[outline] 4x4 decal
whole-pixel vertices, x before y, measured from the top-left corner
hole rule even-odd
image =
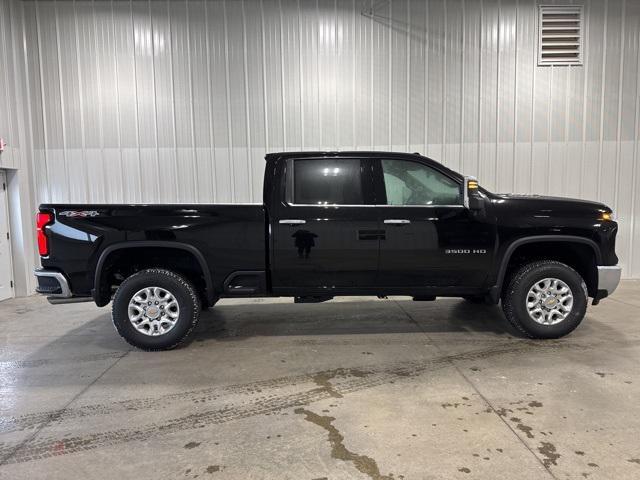
[[[99,215],[99,212],[98,212],[94,210],[77,211],[67,210],[68,211],[63,211],[58,214],[61,216],[66,216],[72,218],[78,217],[82,218],[89,217],[94,217]]]

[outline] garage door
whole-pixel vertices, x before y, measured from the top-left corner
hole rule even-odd
[[[7,183],[6,176],[4,171],[0,171],[0,301],[9,298],[13,297],[12,273],[10,244],[9,235],[8,202]]]

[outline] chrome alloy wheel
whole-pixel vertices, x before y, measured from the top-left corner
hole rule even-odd
[[[140,333],[150,336],[157,336],[165,334],[174,328],[179,317],[180,309],[177,301],[174,295],[164,288],[152,286],[143,289],[134,294],[129,303],[128,308],[128,314],[130,322]]]
[[[568,316],[572,309],[573,305],[573,295],[571,290],[567,284],[560,279],[552,278],[545,278],[535,283],[530,289],[527,295],[526,302],[526,306],[530,317],[539,324],[546,325],[554,325],[560,323]]]

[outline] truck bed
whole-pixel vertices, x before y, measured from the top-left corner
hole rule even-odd
[[[264,271],[266,267],[266,236],[265,207],[260,204],[186,204],[160,205],[136,204],[121,205],[92,204],[42,204],[39,210],[53,213],[54,221],[48,228],[50,251],[47,257],[42,258],[42,267],[57,269],[65,274],[75,295],[91,295],[94,286],[96,266],[105,252],[114,251],[121,242],[140,242],[140,248],[152,248],[156,245],[179,245],[183,248],[200,252],[206,265],[216,267],[208,267],[214,290],[221,291],[226,278],[234,271]]]

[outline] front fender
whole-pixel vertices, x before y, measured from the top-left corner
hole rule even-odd
[[[602,254],[600,249],[596,242],[588,238],[569,235],[538,235],[518,238],[509,243],[501,249],[503,255],[498,255],[498,266],[495,275],[494,283],[489,292],[489,296],[494,303],[498,303],[502,290],[508,266],[512,256],[516,249],[522,245],[536,243],[548,243],[552,242],[565,243],[578,243],[588,245],[593,251],[596,262],[599,266],[602,262]]]

